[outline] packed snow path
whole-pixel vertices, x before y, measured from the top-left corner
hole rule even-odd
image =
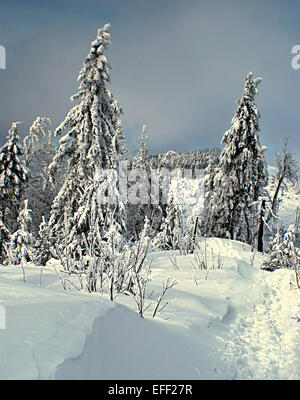
[[[249,279],[249,292],[258,291],[258,298],[254,303],[248,305],[248,312],[239,314],[231,325],[226,337],[218,338],[222,344],[221,349],[222,357],[227,365],[229,374],[228,379],[242,379],[295,380],[300,378],[300,364],[299,319],[300,315],[299,294],[291,282],[292,275],[288,274],[286,270],[280,270],[273,272],[254,270],[250,274]],[[238,268],[241,274],[250,272],[244,262],[240,262]]]

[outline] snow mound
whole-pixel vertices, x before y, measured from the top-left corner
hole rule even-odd
[[[6,313],[6,330],[0,330],[0,379],[50,379],[57,366],[66,358],[78,355],[82,352],[87,334],[91,331],[95,318],[105,314],[109,310],[114,307],[114,304],[85,294],[69,294],[62,291],[57,284],[58,279],[51,268],[45,269],[41,287],[39,284],[39,268],[27,268],[27,282],[21,282],[21,268],[5,267],[0,269],[0,305],[5,307]],[[47,285],[52,286],[51,290]]]

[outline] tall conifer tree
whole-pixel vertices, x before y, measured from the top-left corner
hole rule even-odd
[[[17,224],[17,219],[19,211],[19,203],[23,185],[27,178],[27,170],[23,164],[21,159],[22,153],[21,147],[19,143],[18,128],[19,122],[13,122],[10,131],[9,129],[8,141],[0,148],[0,210],[2,214],[3,223],[12,234],[16,230]]]
[[[267,184],[267,170],[264,155],[265,148],[260,145],[259,136],[259,112],[255,103],[255,98],[261,78],[253,78],[253,72],[247,75],[242,97],[237,102],[237,110],[232,120],[230,129],[225,132],[222,141],[224,147],[221,153],[218,165],[214,172],[212,195],[208,196],[207,215],[206,233],[211,236],[221,237],[234,239],[249,243],[253,243],[258,214],[257,210],[259,198],[264,194],[264,189]]]
[[[122,132],[120,117],[122,110],[107,86],[110,81],[110,66],[105,55],[105,51],[110,44],[110,24],[105,24],[103,28],[98,30],[97,38],[91,43],[91,48],[78,77],[80,83],[78,91],[70,100],[78,102],[69,112],[64,120],[54,133],[58,137],[64,130],[68,131],[60,140],[58,150],[49,168],[51,176],[54,176],[56,171],[62,164],[67,163],[65,177],[62,187],[53,202],[49,224],[50,237],[52,242],[63,243],[62,251],[75,256],[84,252],[85,242],[83,236],[89,236],[91,226],[97,226],[103,238],[113,217],[120,232],[125,230],[125,211],[119,195],[117,181],[117,171],[119,163],[126,151],[125,142]],[[106,193],[113,186],[114,199],[109,198],[105,205],[101,195]],[[108,169],[115,171],[114,181],[108,182],[108,178],[104,171]]]

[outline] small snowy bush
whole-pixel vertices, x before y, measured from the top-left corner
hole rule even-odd
[[[290,225],[287,232],[285,234],[283,240],[280,233],[278,231],[270,246],[271,250],[269,258],[262,264],[262,269],[270,271],[273,271],[280,268],[294,268],[298,260],[299,262],[299,253],[295,246],[295,225]]]

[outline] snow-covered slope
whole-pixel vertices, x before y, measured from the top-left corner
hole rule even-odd
[[[17,267],[0,267],[0,305],[5,306],[7,314],[7,330],[0,330],[0,379],[92,379],[293,379],[300,378],[299,325],[295,317],[300,318],[300,292],[296,290],[293,271],[282,270],[271,273],[259,269],[263,258],[260,254],[253,255],[248,245],[222,239],[202,239],[197,259],[206,261],[209,270],[199,269],[196,256],[183,256],[170,252],[150,254],[153,259],[153,269],[149,286],[148,304],[153,303],[143,320],[136,312],[133,300],[127,296],[118,296],[116,304],[98,295],[89,295],[79,292],[71,284],[69,292],[64,292],[51,262],[44,271],[40,287],[40,268],[28,267],[26,273],[27,282],[22,282],[22,271]],[[154,304],[161,290],[162,283],[169,277],[178,281],[177,285],[168,291],[165,299],[168,303],[156,319],[151,318]]]

